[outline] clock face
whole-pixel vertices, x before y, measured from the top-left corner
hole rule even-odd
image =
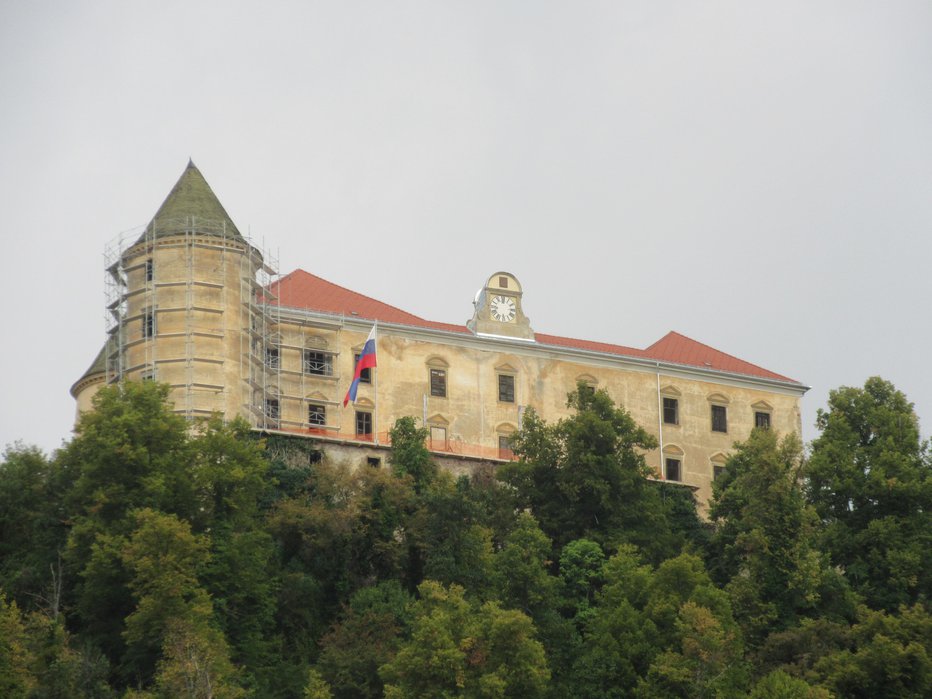
[[[515,319],[516,313],[516,304],[513,298],[499,295],[492,298],[490,305],[490,311],[493,318],[501,322],[509,322]]]

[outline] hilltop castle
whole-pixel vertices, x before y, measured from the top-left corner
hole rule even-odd
[[[118,381],[155,379],[170,384],[175,410],[191,418],[212,414],[243,415],[256,429],[304,434],[333,458],[377,465],[385,454],[388,430],[397,418],[413,414],[429,429],[429,446],[440,463],[461,472],[477,461],[502,461],[511,458],[509,439],[519,427],[523,410],[531,406],[548,422],[567,414],[566,395],[579,381],[604,389],[660,440],[660,448],[646,457],[659,478],[692,486],[703,503],[711,496],[711,484],[734,442],[746,439],[755,425],[786,432],[801,432],[799,401],[807,386],[672,332],[643,349],[536,333],[523,310],[523,288],[514,275],[498,271],[487,278],[473,302],[473,317],[464,325],[429,321],[330,282],[300,269],[279,277],[271,260],[243,237],[197,168],[191,161],[141,236],[111,250],[107,262],[108,308],[112,321],[103,350],[71,390],[81,412],[101,385]],[[374,321],[378,321],[378,367],[364,375],[355,404],[341,405],[358,356]]]

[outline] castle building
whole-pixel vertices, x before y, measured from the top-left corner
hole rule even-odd
[[[108,251],[107,273],[109,328],[104,348],[71,390],[79,412],[88,409],[99,386],[119,381],[152,379],[169,383],[175,410],[191,418],[213,414],[242,415],[257,429],[305,435],[331,458],[356,463],[379,464],[388,446],[388,431],[398,417],[415,416],[428,428],[430,448],[441,465],[465,473],[478,462],[501,462],[511,458],[509,443],[528,407],[550,422],[567,415],[566,395],[580,382],[606,390],[641,425],[656,435],[661,447],[646,456],[658,479],[690,485],[704,504],[734,442],[746,439],[754,427],[768,427],[782,433],[801,432],[800,400],[807,386],[673,332],[644,349],[537,333],[523,310],[523,287],[514,275],[501,270],[487,277],[473,302],[473,317],[464,325],[429,321],[301,270],[279,277],[273,262],[240,233],[195,165],[191,162],[141,235]],[[377,367],[362,374],[356,401],[344,408],[343,400],[367,336],[377,321]]]

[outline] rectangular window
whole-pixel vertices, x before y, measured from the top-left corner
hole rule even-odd
[[[151,259],[147,259],[145,267],[145,278],[147,282],[152,281],[153,279],[153,260]]]
[[[321,427],[326,425],[326,407],[323,405],[309,404],[308,409],[308,423],[312,426]]]
[[[430,395],[437,397],[446,397],[447,393],[446,374],[445,370],[439,369],[430,369]]]
[[[152,311],[144,311],[142,317],[142,335],[144,338],[155,337],[155,313]]]
[[[504,276],[499,276],[499,286],[504,289],[508,289],[508,278]]]
[[[433,450],[439,450],[443,451],[447,450],[447,432],[445,427],[432,425],[430,428],[430,448]]]
[[[760,428],[769,429],[771,426],[771,418],[770,413],[764,412],[755,412],[755,427]]]
[[[498,442],[499,459],[512,459],[514,455],[511,443],[511,439],[509,436],[499,435]]]
[[[265,354],[265,363],[267,367],[275,369],[280,368],[280,355],[278,347],[266,347]]]
[[[498,377],[498,393],[500,402],[515,403],[515,377],[511,375],[499,374]]]
[[[727,432],[727,412],[725,406],[713,405],[711,408],[711,427],[712,431],[721,432]]]
[[[371,437],[373,432],[372,421],[372,415],[370,412],[356,411],[355,416],[355,425],[357,437]]]
[[[666,474],[666,480],[671,481],[681,481],[681,462],[679,459],[671,458],[665,458]]]
[[[280,408],[278,399],[272,398],[267,398],[265,401],[265,413],[266,417],[273,420],[277,420],[280,415]]]
[[[367,368],[363,369],[360,375],[360,383],[371,383],[371,368]],[[361,354],[354,354],[354,371],[356,365],[359,361]]]
[[[328,376],[332,376],[333,372],[333,363],[331,354],[324,352],[309,350],[304,350],[303,357],[303,370],[305,374]]]
[[[663,421],[667,424],[678,424],[678,399],[663,397]]]
[[[723,475],[725,470],[725,466],[721,465],[713,465],[713,480],[717,480]]]

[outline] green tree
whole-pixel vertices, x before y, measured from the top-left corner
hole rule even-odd
[[[221,526],[240,531],[254,529],[259,515],[259,503],[267,499],[274,484],[269,474],[270,468],[264,454],[264,446],[261,441],[251,438],[249,425],[241,416],[227,423],[220,416],[216,415],[198,425],[198,429],[188,442],[191,457],[188,467],[197,504],[191,521],[196,532]]]
[[[731,697],[744,686],[746,669],[742,661],[743,645],[739,629],[732,616],[727,595],[713,585],[699,556],[683,554],[664,562],[655,570],[643,564],[635,547],[625,546],[605,563],[601,573],[603,585],[586,623],[582,648],[573,667],[574,696],[600,699],[642,696],[713,696],[716,692]]]
[[[505,607],[521,610],[535,618],[541,612],[558,607],[559,581],[547,571],[552,547],[551,541],[541,530],[533,516],[523,512],[517,519],[517,525],[505,541],[503,549],[495,555],[493,566],[493,578],[498,599]]]
[[[653,659],[660,651],[655,623],[644,613],[653,574],[652,569],[643,563],[635,547],[626,544],[605,563],[602,573],[604,584],[596,599],[596,608],[586,624],[582,646],[574,660],[569,685],[576,696],[594,699],[633,697],[639,679],[646,675]]]
[[[393,471],[397,475],[409,475],[413,479],[415,492],[420,493],[433,480],[437,473],[437,468],[426,446],[428,432],[426,428],[417,428],[415,417],[405,416],[398,419],[390,430],[391,452],[390,459]]]
[[[394,659],[379,671],[386,683],[385,696],[393,699],[421,697],[515,697],[530,698],[543,696],[550,676],[543,648],[534,637],[534,625],[527,616],[515,610],[503,610],[497,603],[488,602],[478,607],[466,600],[462,587],[451,585],[448,590],[434,581],[426,581],[419,587],[420,599],[414,604],[411,637],[399,650]]]
[[[801,446],[794,434],[780,440],[771,430],[755,430],[746,442],[736,445],[736,451],[727,463],[724,475],[716,485],[710,513],[715,529],[712,539],[713,561],[733,600],[735,612],[751,642],[758,645],[768,633],[795,625],[802,616],[815,613],[822,601],[821,594],[835,576],[815,546],[818,519],[814,510],[807,505],[799,485],[801,462]]]
[[[759,680],[749,695],[750,699],[831,699],[831,693],[824,688],[814,687],[805,681],[791,676],[781,670],[775,670]]]
[[[17,444],[4,451],[0,467],[0,586],[26,610],[40,608],[51,616],[57,615],[60,607],[61,582],[59,553],[63,548],[67,533],[61,503],[61,489],[54,479],[54,466],[38,448]]]
[[[747,671],[742,659],[743,646],[736,625],[725,622],[707,608],[688,600],[680,607],[676,623],[678,647],[663,652],[653,662],[645,679],[638,685],[638,697],[664,699],[675,697],[689,699],[696,697],[746,697]]]
[[[110,667],[106,659],[99,650],[87,644],[82,644],[65,629],[63,617],[52,618],[37,612],[29,615],[26,625],[28,640],[33,661],[33,672],[37,679],[37,684],[30,695],[30,699],[110,699],[116,695],[108,683]]]
[[[197,629],[209,628],[213,611],[210,598],[199,582],[198,575],[206,566],[208,559],[208,541],[192,533],[188,524],[174,516],[143,508],[133,514],[137,527],[121,549],[122,560],[130,574],[128,585],[136,602],[135,610],[126,618],[125,636],[128,650],[124,661],[128,673],[144,682],[150,678],[160,653],[170,634],[182,622]],[[178,637],[186,644],[192,635],[186,632]]]
[[[549,426],[532,410],[525,411],[522,429],[512,440],[513,450],[520,460],[501,467],[500,478],[515,490],[519,507],[529,507],[545,533],[559,546],[575,539],[587,538],[602,543],[634,543],[658,561],[676,550],[681,542],[673,535],[666,509],[656,489],[649,487],[645,478],[651,474],[642,453],[657,446],[655,438],[638,425],[624,409],[616,406],[606,392],[581,385],[568,396],[568,405],[576,412],[571,416]]]
[[[857,622],[851,627],[845,648],[824,656],[815,665],[815,671],[821,679],[821,684],[838,696],[857,699],[918,699],[932,696],[932,616],[924,604],[917,604],[910,607],[902,607],[896,615],[861,607]]]
[[[326,682],[318,671],[312,668],[308,674],[308,679],[304,691],[304,699],[332,699],[333,696],[331,690],[330,685]]]
[[[162,650],[162,656],[155,679],[156,696],[162,699],[239,699],[246,694],[236,681],[236,671],[229,659],[228,647],[225,640],[220,632],[195,617],[191,619],[173,618],[166,626]]]
[[[816,422],[822,434],[812,443],[812,453],[805,471],[808,495],[823,523],[822,545],[829,554],[833,564],[841,567],[853,588],[873,607],[890,610],[932,595],[932,472],[925,444],[920,441],[918,421],[907,398],[890,383],[874,376],[861,388],[843,387],[829,393],[828,410],[820,410]]]
[[[413,535],[418,547],[418,556],[423,562],[423,576],[444,584],[455,583],[462,586],[471,594],[483,596],[488,592],[492,579],[493,547],[491,529],[482,523],[482,510],[471,496],[472,487],[467,476],[454,480],[448,473],[439,474],[434,482],[421,496],[418,514],[412,523],[416,530]]]
[[[25,698],[35,684],[35,678],[30,670],[31,658],[27,642],[26,631],[19,609],[15,602],[7,602],[5,595],[0,594],[0,696],[16,699]]]
[[[413,600],[395,579],[357,591],[343,610],[340,620],[321,640],[321,653],[318,664],[321,677],[327,681],[336,699],[348,699],[352,697],[370,697],[374,699],[383,695],[383,683],[378,673],[379,667],[393,660],[401,641],[401,636],[410,621],[409,606]]]

